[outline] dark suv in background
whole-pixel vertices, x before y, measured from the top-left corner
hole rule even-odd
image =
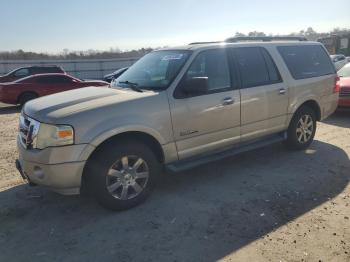
[[[124,67],[126,68],[121,68],[117,70],[110,74],[105,75],[103,78],[103,80],[109,83],[110,83],[114,80],[112,79],[116,79],[124,73],[128,68],[129,67]]]
[[[53,65],[51,66],[34,66],[18,68],[3,76],[0,76],[0,83],[8,82],[12,82],[17,80],[31,75],[49,73],[65,73],[65,72],[62,68],[58,66]]]

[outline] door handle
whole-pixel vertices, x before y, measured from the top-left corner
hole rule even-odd
[[[280,95],[284,95],[286,93],[286,89],[285,88],[281,88],[280,90],[279,88],[279,93]]]
[[[224,106],[231,105],[234,103],[234,99],[230,97],[226,97],[228,98],[224,98],[222,101],[222,105]]]

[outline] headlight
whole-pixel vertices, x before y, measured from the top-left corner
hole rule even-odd
[[[52,125],[48,124],[40,123],[40,125],[38,133],[36,139],[36,148],[41,149],[43,149],[47,147],[70,145],[74,143],[74,131],[72,127],[71,126],[63,125]]]

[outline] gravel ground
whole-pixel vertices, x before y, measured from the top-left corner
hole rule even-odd
[[[125,212],[110,212],[98,206],[92,198],[78,196],[64,197],[37,187],[30,187],[23,183],[13,164],[16,157],[15,140],[19,109],[12,107],[1,107],[0,112],[0,261],[192,261],[350,261],[350,111],[338,112],[323,123],[319,123],[315,141],[308,150],[299,152],[287,151],[283,145],[278,144],[210,164],[175,175],[167,175],[147,202],[141,206]]]

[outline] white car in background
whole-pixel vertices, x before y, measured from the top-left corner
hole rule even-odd
[[[349,62],[347,58],[343,55],[341,54],[337,54],[335,55],[330,55],[331,59],[335,66],[337,71],[343,67],[343,66]]]

